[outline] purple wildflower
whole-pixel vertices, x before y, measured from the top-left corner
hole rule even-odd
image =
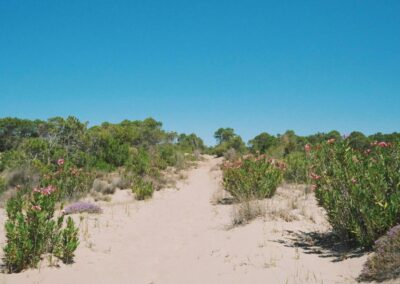
[[[70,214],[83,213],[83,212],[99,214],[102,213],[102,210],[98,205],[86,202],[80,201],[71,204],[65,208],[64,213],[66,215]]]

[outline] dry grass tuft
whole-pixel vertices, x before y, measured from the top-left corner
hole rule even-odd
[[[233,205],[232,217],[232,225],[234,226],[247,224],[248,223],[256,218],[265,216],[266,213],[264,205],[261,201],[255,200],[247,200],[240,203],[236,204]]]

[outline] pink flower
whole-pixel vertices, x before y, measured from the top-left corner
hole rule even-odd
[[[59,166],[63,165],[65,161],[63,160],[65,159],[60,158],[62,159],[58,159],[57,163]]]
[[[30,208],[34,211],[41,211],[41,207],[38,205],[34,205]]]
[[[318,180],[322,177],[314,173],[311,173],[310,176],[311,179],[316,180]]]
[[[352,183],[355,184],[357,183],[357,179],[353,177],[351,180]]]
[[[311,151],[311,145],[310,144],[306,144],[304,147],[304,150],[307,152]]]
[[[371,153],[371,149],[367,149],[366,151],[365,149],[365,154],[367,154],[367,155]]]
[[[384,148],[389,147],[389,143],[385,142],[379,142],[377,145],[382,148]]]
[[[34,188],[33,191],[35,193],[41,193],[41,190],[37,188]]]
[[[54,187],[50,185],[50,186],[47,187],[42,189],[41,190],[42,195],[46,195],[45,196],[49,195],[55,191],[55,188]]]
[[[336,141],[334,140],[336,139],[332,138],[327,140],[327,144],[332,144]]]

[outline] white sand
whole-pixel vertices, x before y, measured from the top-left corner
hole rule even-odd
[[[358,275],[367,256],[352,258],[336,261],[338,257],[328,257],[329,251],[322,250],[322,254],[310,253],[305,249],[293,246],[296,233],[305,232],[326,231],[328,228],[321,209],[317,208],[312,194],[304,195],[300,190],[287,187],[280,188],[274,198],[267,202],[267,215],[244,226],[229,228],[231,224],[232,205],[213,205],[211,200],[220,189],[220,173],[215,167],[221,160],[209,159],[200,163],[198,168],[190,171],[187,180],[178,183],[179,190],[168,189],[157,192],[152,200],[141,202],[135,201],[128,191],[119,191],[111,203],[103,203],[104,214],[85,216],[81,221],[75,216],[81,228],[81,244],[76,253],[75,263],[67,266],[48,267],[47,260],[43,261],[41,270],[28,270],[18,274],[0,274],[0,283],[156,283],[286,283],[352,283]],[[0,229],[0,245],[4,246],[4,233],[2,223]],[[5,221],[3,210],[0,214],[1,223]],[[282,218],[296,220],[285,222]]]

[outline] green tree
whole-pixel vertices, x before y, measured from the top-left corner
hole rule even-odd
[[[268,149],[277,144],[277,138],[265,132],[263,132],[255,137],[251,140],[248,143],[252,152],[254,153],[258,152],[262,154],[267,153]]]

